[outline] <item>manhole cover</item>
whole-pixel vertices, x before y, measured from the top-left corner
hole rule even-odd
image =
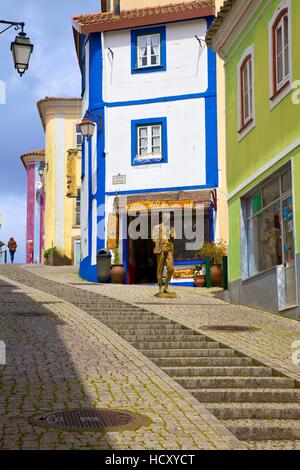
[[[33,424],[49,428],[54,428],[69,431],[102,431],[102,432],[130,430],[135,430],[143,426],[150,425],[152,420],[144,416],[125,411],[104,409],[102,410],[80,410],[60,411],[43,414],[33,419]]]
[[[259,329],[251,326],[235,325],[208,325],[210,326],[205,326],[201,327],[201,330],[211,331],[228,332],[250,332],[259,331]]]

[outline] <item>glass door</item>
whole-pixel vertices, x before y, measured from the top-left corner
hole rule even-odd
[[[297,304],[296,270],[295,256],[294,233],[294,223],[293,202],[293,198],[294,197],[290,196],[282,201],[283,229],[283,240],[284,266],[284,270],[286,301],[286,308],[294,306]]]

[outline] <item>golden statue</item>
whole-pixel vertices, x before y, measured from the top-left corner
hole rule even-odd
[[[170,226],[170,214],[163,214],[163,218],[162,223],[154,227],[152,234],[152,239],[155,245],[154,254],[157,255],[157,278],[159,286],[159,292],[157,295],[158,297],[177,298],[176,294],[169,292],[169,284],[174,273],[174,240],[176,236],[174,228]],[[167,275],[165,281],[165,285],[163,288],[163,272],[166,265],[167,271]]]

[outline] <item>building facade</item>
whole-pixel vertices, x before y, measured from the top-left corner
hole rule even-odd
[[[219,180],[217,128],[216,72],[216,57],[214,52],[205,46],[204,39],[215,12],[213,1],[198,1],[163,7],[122,10],[118,17],[112,12],[74,17],[75,41],[83,76],[83,114],[93,119],[97,126],[93,138],[84,142],[82,178],[82,259],[80,271],[82,278],[96,281],[96,255],[98,250],[106,246],[111,247],[111,234],[118,234],[116,242],[121,258],[127,269],[130,283],[155,282],[156,277],[150,223],[145,237],[134,240],[128,234],[128,227],[138,212],[149,222],[150,213],[187,207],[191,210],[190,218],[183,221],[191,230],[195,222],[195,213],[198,203],[204,207],[204,236],[206,241],[215,240],[218,214],[217,209]],[[176,270],[174,282],[191,283],[191,272],[199,257],[197,252],[202,244],[192,250],[186,249],[186,240],[184,235],[175,241]],[[117,220],[115,229],[111,228],[111,220]]]
[[[300,266],[300,192],[300,149],[299,92],[297,79],[300,75],[299,47],[300,25],[300,3],[296,0],[272,0],[268,1],[250,0],[227,0],[207,36],[207,42],[225,60],[226,74],[227,157],[229,221],[229,263],[230,299],[234,302],[261,308],[271,311],[280,311],[284,314],[299,318]]]
[[[78,126],[81,120],[82,108],[82,101],[78,98],[61,98],[48,97],[38,102],[38,108],[45,134],[45,170],[43,178],[44,182],[45,203],[44,222],[44,231],[45,235],[44,244],[45,250],[56,247],[65,258],[66,263],[72,263],[79,264],[80,254],[80,186],[81,164],[81,134]],[[75,176],[76,181],[72,183],[72,191],[69,187],[70,178]]]
[[[43,259],[44,241],[44,217],[45,199],[43,189],[43,183],[39,172],[43,171],[45,164],[45,151],[43,150],[36,151],[27,153],[21,156],[21,160],[26,170],[27,176],[27,217],[26,240],[26,263],[31,264],[35,263],[38,264],[42,263]]]

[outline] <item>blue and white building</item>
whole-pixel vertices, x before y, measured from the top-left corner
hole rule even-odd
[[[215,236],[218,180],[217,117],[216,84],[216,57],[214,52],[206,47],[204,40],[208,28],[214,17],[214,2],[195,1],[165,7],[145,8],[116,12],[110,11],[77,17],[73,19],[76,48],[82,73],[83,116],[89,116],[97,125],[93,138],[83,143],[81,224],[82,230],[82,257],[80,273],[83,278],[96,282],[96,255],[98,250],[108,245],[110,216],[114,214],[119,217],[120,253],[128,273],[128,283],[155,282],[155,262],[150,233],[148,240],[131,240],[124,236],[124,229],[130,219],[130,208],[144,202],[149,207],[176,207],[185,201],[192,205],[200,202],[205,205],[205,240],[213,240]],[[187,252],[182,239],[175,242],[176,267],[185,267],[196,265],[197,252]],[[117,209],[119,198],[127,195],[127,214],[120,216]],[[105,235],[98,237],[104,226]]]

